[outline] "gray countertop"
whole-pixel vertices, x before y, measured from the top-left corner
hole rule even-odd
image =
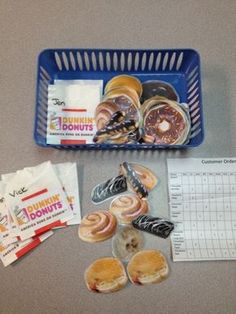
[[[0,138],[0,173],[5,173],[48,160],[55,162],[76,161],[79,166],[79,180],[82,210],[83,214],[96,208],[90,202],[90,191],[95,184],[110,177],[111,173],[116,174],[118,165],[122,160],[143,162],[156,172],[160,179],[160,184],[153,194],[151,201],[157,213],[168,216],[166,158],[173,157],[236,157],[236,91],[235,87],[236,75],[236,4],[234,0],[165,1],[97,0],[60,1],[0,0],[0,85],[1,89]],[[128,48],[194,48],[200,53],[202,64],[202,80],[205,126],[205,142],[197,148],[184,151],[141,151],[137,152],[121,151],[62,151],[41,148],[35,145],[32,135],[35,105],[36,63],[38,54],[42,49],[55,47]],[[0,266],[0,313],[157,313],[236,313],[236,266],[234,261],[196,262],[183,262],[173,263],[170,256],[170,242],[147,235],[146,242],[148,247],[159,248],[166,254],[171,270],[169,278],[161,284],[142,287],[129,285],[124,289],[116,293],[107,295],[94,294],[87,291],[83,278],[85,268],[96,258],[111,255],[111,240],[94,245],[79,241],[76,226],[58,231],[48,240],[12,266],[5,268]],[[101,208],[107,207],[106,202]]]

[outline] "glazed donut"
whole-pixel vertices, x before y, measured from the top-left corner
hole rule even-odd
[[[96,125],[98,130],[104,128],[105,126],[110,120],[113,114],[119,110],[119,108],[115,103],[111,102],[102,102],[96,107],[95,114],[95,119]]]
[[[95,292],[108,293],[117,291],[121,289],[126,285],[127,281],[127,276],[123,264],[116,258],[111,257],[107,257],[96,260],[86,269],[84,277],[87,288],[91,291]]]
[[[107,211],[103,210],[100,211],[92,212],[88,214],[84,217],[83,218],[79,227],[78,233],[81,240],[92,243],[94,242],[98,242],[103,241],[111,237],[115,233],[117,225],[117,221],[115,216],[111,213]]]
[[[139,97],[141,97],[142,93],[142,85],[141,83],[136,77],[127,75],[120,75],[113,77],[106,85],[105,89],[105,93],[107,93],[111,90],[118,87],[128,87],[135,90]]]
[[[139,164],[135,163],[130,163],[131,166],[138,176],[143,185],[150,191],[151,190],[157,185],[158,180],[156,176],[154,175],[152,171],[145,167]]]
[[[159,144],[183,144],[187,139],[189,135],[191,126],[187,114],[177,102],[167,99],[163,97],[156,96],[151,98],[144,103],[142,108],[143,116],[143,123],[145,134],[149,135],[154,137],[154,143]]]
[[[140,215],[141,215],[148,212],[149,208],[147,201],[145,200],[140,199],[140,198],[133,194],[125,194],[117,197],[111,202],[109,210],[115,215],[119,223],[124,224],[129,224],[136,218]]]
[[[165,257],[160,251],[156,250],[145,250],[137,253],[133,256],[128,264],[127,269],[128,276],[131,282],[134,284],[142,285],[154,283],[159,283],[165,279],[168,275],[169,270],[167,262]]]

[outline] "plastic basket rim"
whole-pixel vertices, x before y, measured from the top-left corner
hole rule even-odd
[[[110,149],[108,144],[99,144],[99,147],[91,147],[95,145],[94,143],[86,144],[81,144],[73,145],[72,149],[71,145],[51,144],[43,143],[39,141],[36,129],[37,113],[38,85],[39,87],[39,69],[41,65],[40,62],[41,57],[44,53],[51,52],[89,51],[98,52],[105,52],[109,51],[114,52],[192,52],[197,56],[199,69],[199,82],[201,88],[201,60],[200,53],[196,49],[190,48],[147,48],[149,49],[141,48],[93,48],[89,47],[77,48],[70,48],[45,48],[40,51],[38,55],[37,61],[36,98],[35,114],[34,129],[33,138],[36,144],[41,147],[48,148],[68,149],[87,150],[139,150],[175,149],[185,149],[194,148],[200,146],[205,140],[204,118],[203,114],[202,101],[202,91],[200,94],[200,102],[201,104],[200,109],[202,125],[201,135],[201,139],[197,143],[193,144],[165,145],[161,144],[149,144],[153,147],[148,148],[146,142],[145,145],[147,147],[142,147],[142,144],[136,144],[135,148],[133,147],[129,147],[129,145],[135,145],[135,144],[110,144]],[[76,146],[76,148],[73,147]]]
[[[136,48],[123,48],[125,49],[119,48],[92,48],[88,47],[86,48],[82,47],[78,48],[79,47],[73,48],[74,47],[68,48],[69,47],[65,48],[45,48],[40,51],[38,55],[38,62],[42,54],[49,52],[56,52],[75,51],[84,51],[103,52],[109,51],[116,52],[132,52],[130,51],[137,52],[152,52],[156,51],[161,52],[167,51],[174,52],[192,52],[196,54],[199,60],[200,60],[200,54],[196,49],[190,48],[147,48],[149,49],[141,48],[142,49]]]

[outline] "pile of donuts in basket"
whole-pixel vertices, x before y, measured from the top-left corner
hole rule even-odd
[[[93,203],[98,204],[113,197],[108,210],[100,210],[91,212],[84,216],[79,227],[78,233],[81,240],[92,243],[104,241],[112,237],[112,251],[113,257],[106,257],[95,260],[85,271],[85,282],[87,287],[90,291],[107,293],[117,291],[123,288],[128,283],[128,277],[132,284],[142,285],[162,282],[168,275],[168,266],[165,256],[157,249],[143,250],[144,244],[144,239],[142,230],[166,239],[174,228],[173,223],[165,219],[148,215],[149,208],[148,197],[150,191],[157,185],[158,179],[152,171],[140,164],[124,162],[119,166],[119,172],[117,176],[97,185],[93,190],[91,195]]]
[[[161,81],[148,81],[141,83],[137,77],[125,75],[120,75],[112,78],[106,85],[102,102],[97,105],[95,112],[95,118],[97,131],[93,139],[94,143],[127,144],[150,144],[169,145],[186,144],[189,140],[191,129],[191,121],[187,104],[179,102],[179,96],[173,86],[168,83]]]

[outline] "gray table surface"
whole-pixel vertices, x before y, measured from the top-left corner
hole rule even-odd
[[[191,1],[140,1],[122,0],[118,1],[88,0],[60,1],[0,0],[0,84],[1,96],[0,131],[0,172],[5,173],[48,160],[55,162],[76,161],[79,166],[79,179],[82,210],[83,214],[96,208],[90,202],[90,191],[95,184],[110,177],[111,173],[116,174],[118,165],[122,160],[143,162],[157,173],[161,182],[151,199],[155,214],[168,215],[166,163],[167,157],[236,157],[236,91],[235,87],[236,73],[236,1],[205,0]],[[190,47],[199,51],[202,62],[202,81],[206,137],[204,143],[198,148],[182,152],[178,151],[132,152],[61,151],[37,147],[32,138],[35,98],[36,59],[41,50],[48,47],[135,48],[177,48]],[[111,255],[111,241],[106,241],[96,245],[90,245],[79,240],[76,226],[57,231],[54,236],[14,265],[6,268],[0,266],[0,313],[236,313],[236,266],[234,261],[196,262],[184,262],[172,263],[170,256],[170,242],[150,236],[146,238],[147,247],[160,249],[167,255],[171,271],[170,278],[161,284],[142,287],[129,285],[118,293],[106,295],[94,294],[87,291],[83,278],[85,268],[96,258]]]

